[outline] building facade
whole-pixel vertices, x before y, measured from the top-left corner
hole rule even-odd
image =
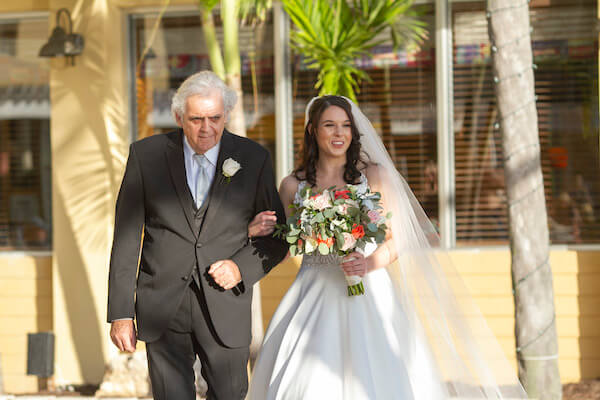
[[[105,321],[108,266],[115,202],[130,141],[174,128],[169,102],[176,87],[193,72],[210,68],[196,0],[171,0],[167,8],[160,0],[7,0],[0,3],[0,363],[6,392],[36,391],[39,378],[27,375],[27,333],[53,331],[56,337],[55,382],[58,386],[100,382],[107,360],[116,354]],[[358,63],[372,79],[362,84],[357,100],[380,134],[396,165],[439,230],[442,240],[510,359],[515,359],[514,329],[501,137],[495,126],[497,117],[484,1],[437,1],[416,4],[429,35],[423,42],[397,50],[385,42]],[[552,246],[550,263],[553,268],[562,381],[567,382],[600,376],[600,255],[600,196],[598,74],[598,0],[534,0],[530,3],[542,164]],[[263,24],[240,27],[244,111],[248,136],[271,150],[279,180],[298,162],[305,106],[315,93],[316,74],[289,48],[289,23],[277,2]],[[74,31],[85,37],[85,50],[70,63],[65,58],[42,58],[37,55],[57,23],[56,12],[63,7],[71,11]],[[262,301],[265,326],[298,268],[298,260],[289,260],[274,270],[262,283]]]

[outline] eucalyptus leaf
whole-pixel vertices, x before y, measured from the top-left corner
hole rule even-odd
[[[324,226],[323,225],[320,229],[320,234],[322,239],[325,240],[329,238],[330,237],[327,232]]]
[[[335,210],[332,208],[328,208],[323,211],[323,214],[326,219],[332,219],[335,215]]]
[[[328,255],[329,253],[329,249],[325,243],[320,243],[318,247],[318,250],[321,255]]]
[[[348,211],[348,213],[351,217],[355,217],[359,215],[360,213],[360,209],[355,207],[349,207],[347,211]]]
[[[296,243],[298,239],[298,237],[296,236],[287,236],[286,239],[288,243],[293,244],[291,243]]]
[[[320,212],[319,213],[315,215],[314,219],[317,223],[321,223],[324,222],[325,219],[323,214],[324,213]]]
[[[340,232],[336,232],[335,235],[336,240],[338,244],[338,248],[342,248],[345,242],[343,234]]]

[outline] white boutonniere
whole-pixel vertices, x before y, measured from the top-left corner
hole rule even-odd
[[[226,182],[229,183],[232,177],[241,169],[241,165],[238,162],[231,158],[229,158],[223,162],[222,173],[226,178]]]

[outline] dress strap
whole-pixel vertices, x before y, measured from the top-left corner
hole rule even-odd
[[[294,203],[299,204],[302,202],[302,199],[300,195],[300,192],[303,190],[307,183],[307,181],[303,180],[299,182],[297,190],[294,197]]]
[[[368,189],[368,180],[365,174],[361,171],[360,180],[360,181],[356,186],[358,187],[359,191],[364,192]]]

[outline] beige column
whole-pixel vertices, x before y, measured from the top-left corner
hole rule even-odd
[[[53,29],[56,10],[65,6],[72,14],[74,31],[85,37],[85,48],[81,56],[76,57],[74,66],[67,66],[65,60],[60,58],[51,60],[51,125],[54,250],[53,265],[53,313],[56,338],[56,363],[55,380],[57,385],[100,382],[111,350],[105,321],[108,265],[113,225],[115,197],[119,186],[126,159],[129,140],[126,53],[126,35],[123,11],[107,0],[50,0],[50,21]]]
[[[73,30],[85,37],[85,48],[81,56],[76,57],[74,66],[67,66],[64,59],[52,59],[51,83],[51,115],[54,240],[53,275],[53,313],[56,338],[56,384],[101,383],[106,362],[118,353],[110,341],[106,313],[108,268],[112,238],[115,202],[125,165],[130,139],[130,103],[128,87],[127,44],[126,15],[137,7],[161,9],[166,3],[176,6],[197,4],[192,0],[49,0],[51,27],[54,27],[55,13],[61,7],[67,7],[73,16]]]

